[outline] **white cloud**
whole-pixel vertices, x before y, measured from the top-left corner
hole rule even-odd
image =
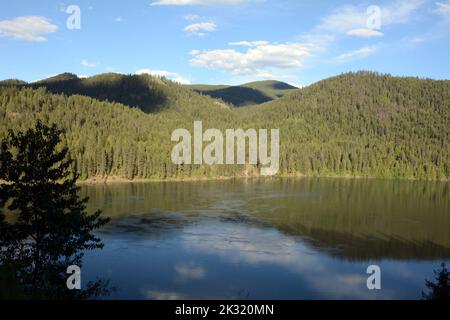
[[[200,53],[202,51],[198,50],[194,50],[196,49],[192,50],[188,53],[191,55],[196,55]]]
[[[372,37],[380,37],[384,35],[383,33],[377,30],[365,28],[362,28],[358,29],[353,29],[347,32],[347,35],[361,37],[369,38]]]
[[[427,40],[423,37],[405,37],[407,38],[403,38],[402,40],[410,44],[414,44],[413,45],[425,42]]]
[[[336,60],[341,61],[345,61],[359,59],[364,58],[372,54],[378,50],[379,49],[375,46],[368,46],[352,51],[339,55],[336,59]]]
[[[208,32],[212,32],[216,30],[217,25],[213,22],[200,22],[202,23],[197,23],[191,24],[185,27],[184,30],[185,31],[191,34],[199,36],[203,36]]]
[[[382,25],[389,25],[407,23],[413,18],[413,16],[426,0],[396,0],[392,5],[388,6],[382,8]]]
[[[183,17],[186,20],[192,21],[200,19],[200,16],[198,15],[192,14],[188,14]]]
[[[436,7],[435,11],[437,14],[444,15],[450,15],[450,1],[446,1],[448,2],[436,2]]]
[[[152,6],[161,5],[174,5],[178,6],[195,5],[205,5],[224,4],[228,5],[239,4],[250,0],[158,0],[151,3]]]
[[[371,11],[367,5],[346,5],[338,8],[330,14],[323,17],[317,25],[311,31],[300,36],[301,42],[309,44],[311,54],[324,55],[332,45],[341,40],[343,36],[360,37],[368,38],[373,37],[380,37],[384,36],[384,28],[391,25],[406,23],[413,19],[425,0],[394,0],[383,6],[379,6],[380,12],[380,30],[376,24],[372,24],[374,11]],[[350,58],[350,52],[341,56],[343,60]],[[319,56],[315,60],[311,59],[310,63],[320,63]],[[359,55],[367,54],[366,49],[360,51]],[[356,58],[359,52],[353,52]]]
[[[0,36],[13,38],[17,40],[29,41],[34,42],[44,42],[48,40],[42,35],[51,33],[57,31],[58,27],[50,22],[47,18],[40,16],[24,16],[9,20],[0,20]]]
[[[134,73],[138,75],[145,74],[147,74],[158,77],[164,77],[175,82],[182,84],[190,84],[191,82],[187,79],[181,76],[180,74],[173,72],[162,70],[142,69],[139,70]]]
[[[81,65],[85,66],[83,67],[91,68],[95,68],[97,65],[93,63],[89,63],[86,59],[82,59],[84,60],[81,60]]]
[[[228,44],[232,46],[245,46],[252,47],[266,45],[269,43],[266,41],[240,41],[238,42],[229,42]]]
[[[124,19],[120,16],[119,16],[114,20],[119,23],[120,23],[124,21]]]
[[[361,8],[353,6],[345,6],[340,8],[333,13],[321,19],[321,23],[315,28],[320,31],[335,33],[344,33],[348,31],[353,29],[366,27],[367,16],[365,11]]]
[[[190,62],[193,66],[224,70],[237,75],[264,74],[268,74],[270,69],[277,68],[297,68],[302,66],[300,59],[309,55],[308,47],[298,43],[270,44],[265,44],[249,48],[244,53],[233,49],[226,49],[199,51],[194,52],[193,57]]]
[[[366,29],[370,15],[367,11],[368,7],[362,5],[358,6],[348,5],[338,9],[338,10],[322,19],[320,24],[316,29],[318,31],[334,33],[347,33],[353,30]],[[417,10],[423,4],[424,0],[397,0],[388,5],[379,7],[381,15],[380,18],[381,28],[391,25],[405,23],[409,22],[413,15]]]
[[[300,39],[310,47],[311,51],[319,52],[321,51],[325,51],[327,47],[337,39],[336,35],[328,33],[324,33],[318,32],[312,31],[314,32],[304,34],[300,36]]]

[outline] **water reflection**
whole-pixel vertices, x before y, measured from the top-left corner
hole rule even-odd
[[[114,219],[100,234],[107,246],[101,255],[88,257],[91,272],[105,272],[120,289],[117,298],[237,298],[241,299],[278,298],[290,299],[321,298],[420,298],[423,281],[432,271],[437,261],[448,260],[450,256],[450,240],[448,230],[450,224],[448,183],[401,182],[395,181],[324,179],[304,179],[300,180],[279,179],[184,183],[156,183],[84,187],[83,192],[91,198],[91,210],[100,208]],[[383,291],[367,291],[365,269],[372,263],[379,264],[383,271]]]

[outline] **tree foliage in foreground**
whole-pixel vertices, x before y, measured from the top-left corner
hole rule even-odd
[[[422,293],[423,299],[426,300],[443,300],[447,301],[450,300],[450,273],[446,267],[444,263],[441,264],[441,270],[434,270],[435,276],[435,282],[426,280],[426,286],[429,291],[428,293]]]
[[[12,277],[8,280],[15,285],[20,293],[19,297],[35,299],[68,298],[81,298],[100,293],[103,287],[102,282],[90,283],[85,291],[69,291],[66,286],[67,267],[71,265],[80,266],[84,251],[102,248],[103,244],[92,232],[105,224],[109,220],[100,216],[100,210],[89,216],[85,210],[87,198],[81,199],[77,195],[78,189],[75,183],[78,176],[70,171],[73,162],[68,156],[67,148],[59,146],[61,131],[54,126],[47,126],[38,121],[35,127],[22,132],[9,132],[8,137],[1,141],[0,158],[0,178],[3,182],[0,186],[0,203],[3,210],[0,214],[0,265],[3,274],[8,272]],[[11,284],[2,285],[1,288],[9,288]]]

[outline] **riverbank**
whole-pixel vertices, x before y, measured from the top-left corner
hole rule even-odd
[[[265,179],[288,178],[322,178],[345,179],[373,179],[392,180],[415,181],[425,181],[448,182],[450,179],[437,179],[431,180],[408,178],[388,178],[369,176],[343,175],[318,175],[310,176],[298,173],[293,174],[286,174],[271,176],[252,175],[232,176],[227,177],[223,176],[215,177],[195,177],[173,178],[169,178],[163,179],[159,178],[139,179],[129,179],[124,177],[116,176],[101,177],[99,176],[77,181],[78,185],[114,184],[131,183],[167,182],[191,182],[214,181],[222,181],[238,179]]]
[[[435,180],[428,179],[400,178],[391,178],[367,176],[339,175],[316,175],[292,174],[282,174],[284,175],[266,176],[254,175],[222,177],[224,176],[214,177],[196,177],[174,178],[170,178],[162,179],[158,178],[148,179],[130,179],[118,176],[100,177],[94,177],[83,180],[79,180],[75,183],[78,185],[90,185],[113,184],[138,183],[163,182],[189,182],[222,181],[240,179],[262,179],[291,178],[322,178],[345,179],[370,179],[391,180],[410,181],[449,182],[449,179],[433,179]],[[0,185],[8,182],[0,179]]]
[[[89,178],[85,180],[81,180],[77,181],[77,184],[105,184],[136,183],[159,182],[179,182],[188,181],[192,182],[197,181],[203,181],[224,180],[230,180],[240,178],[254,178],[257,176],[249,177],[198,177],[174,178],[169,178],[163,179],[159,178],[137,179],[129,179],[124,177],[116,176],[110,176],[106,177],[95,177]]]

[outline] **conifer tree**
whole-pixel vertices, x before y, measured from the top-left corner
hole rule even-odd
[[[102,218],[100,210],[90,215],[86,211],[87,198],[80,199],[77,192],[78,188],[75,183],[78,177],[76,173],[71,172],[70,168],[74,161],[68,157],[68,149],[60,146],[62,132],[55,125],[47,126],[38,121],[35,127],[15,134],[12,130],[1,143],[0,158],[0,178],[3,182],[0,186],[0,204],[4,210],[0,214],[0,241],[2,242],[0,254],[0,264],[10,268],[27,298],[78,298],[97,293],[101,288],[100,283],[90,284],[85,292],[69,291],[66,286],[66,268],[71,265],[80,266],[84,251],[102,248],[101,240],[92,232],[108,222],[108,218]],[[6,214],[12,215],[9,219],[5,219]]]
[[[426,279],[426,286],[430,291],[428,294],[422,293],[423,299],[426,300],[450,300],[450,273],[443,262],[441,265],[441,270],[434,271],[435,275],[435,282],[430,281]]]

